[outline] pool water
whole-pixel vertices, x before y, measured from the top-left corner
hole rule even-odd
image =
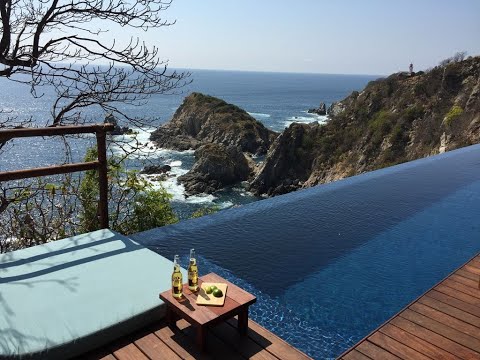
[[[170,259],[175,253],[183,254],[186,267],[188,250],[192,247],[200,254],[199,267],[200,274],[213,271],[251,292],[258,298],[251,312],[251,318],[315,359],[331,358],[339,355],[424,292],[480,251],[480,144],[466,148],[273,198],[217,213],[213,215],[137,234],[132,237]]]

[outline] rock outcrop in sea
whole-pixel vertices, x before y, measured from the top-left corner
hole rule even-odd
[[[321,102],[318,108],[312,108],[307,111],[309,113],[317,114],[318,115],[322,115],[322,116],[327,114],[327,108],[325,103],[323,102]]]
[[[226,186],[249,179],[252,175],[255,165],[248,154],[264,155],[278,134],[268,129],[242,109],[217,98],[199,93],[193,93],[187,97],[169,122],[160,127],[152,133],[150,139],[159,147],[177,150],[195,149],[196,162],[191,170],[186,174],[179,177],[178,181],[184,184],[186,192],[189,196],[200,193],[212,193]]]
[[[480,57],[474,57],[463,61],[450,61],[425,72],[407,76],[401,73],[370,82],[362,92],[356,91],[342,101],[332,104],[329,109],[329,122],[324,125],[293,124],[280,135],[271,147],[263,164],[251,183],[250,190],[258,195],[275,195],[331,181],[435,154],[480,142]]]
[[[310,152],[312,135],[318,133],[323,126],[316,123],[309,124],[293,123],[275,140],[265,160],[250,183],[251,190],[258,195],[265,194],[269,196],[279,195],[290,192],[302,187],[304,182],[308,179],[308,175],[313,159],[314,154]]]
[[[234,146],[226,146],[222,144],[213,143],[200,146],[195,152],[196,162],[191,170],[186,174],[179,177],[178,180],[183,183],[187,194],[192,195],[200,193],[212,193],[229,185],[246,180],[250,177],[254,166],[253,162],[249,162],[241,149]]]
[[[114,128],[115,129],[109,133],[112,135],[126,135],[133,134],[133,130],[128,127],[121,127],[118,123],[117,119],[115,117],[112,113],[110,113],[105,116],[104,123],[109,123],[113,124]]]
[[[144,168],[140,173],[149,175],[156,174],[163,174],[168,172],[171,171],[171,166],[167,165],[148,165],[144,167]]]
[[[217,98],[199,93],[193,93],[184,99],[183,104],[179,107],[170,121],[160,127],[152,133],[150,138],[158,147],[179,150],[196,149],[203,145],[213,143],[237,147],[243,152],[254,154],[265,154],[278,134],[268,129],[242,109]]]

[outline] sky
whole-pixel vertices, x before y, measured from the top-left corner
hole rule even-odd
[[[295,1],[279,0],[173,0],[171,7],[163,13],[165,19],[176,20],[176,24],[170,27],[150,30],[140,35],[146,42],[160,47],[160,58],[169,60],[172,67],[178,68],[346,74],[367,74],[384,75],[399,71],[406,71],[410,63],[414,63],[414,70],[425,70],[460,51],[466,51],[468,55],[480,55],[480,0],[299,0]]]

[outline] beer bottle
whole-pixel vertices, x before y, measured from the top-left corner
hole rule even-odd
[[[194,249],[190,249],[190,260],[188,268],[188,285],[190,290],[194,292],[198,291],[198,270],[196,258]]]
[[[175,298],[181,298],[183,294],[183,279],[182,274],[180,270],[179,259],[179,255],[175,255],[174,260],[174,267],[172,275],[172,296]]]

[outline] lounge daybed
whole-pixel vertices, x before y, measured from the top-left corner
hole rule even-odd
[[[0,255],[0,352],[0,359],[23,358],[66,359],[86,352],[136,330],[164,316],[164,305],[157,295],[170,287],[171,262],[128,238],[109,230],[100,230],[94,232]]]

